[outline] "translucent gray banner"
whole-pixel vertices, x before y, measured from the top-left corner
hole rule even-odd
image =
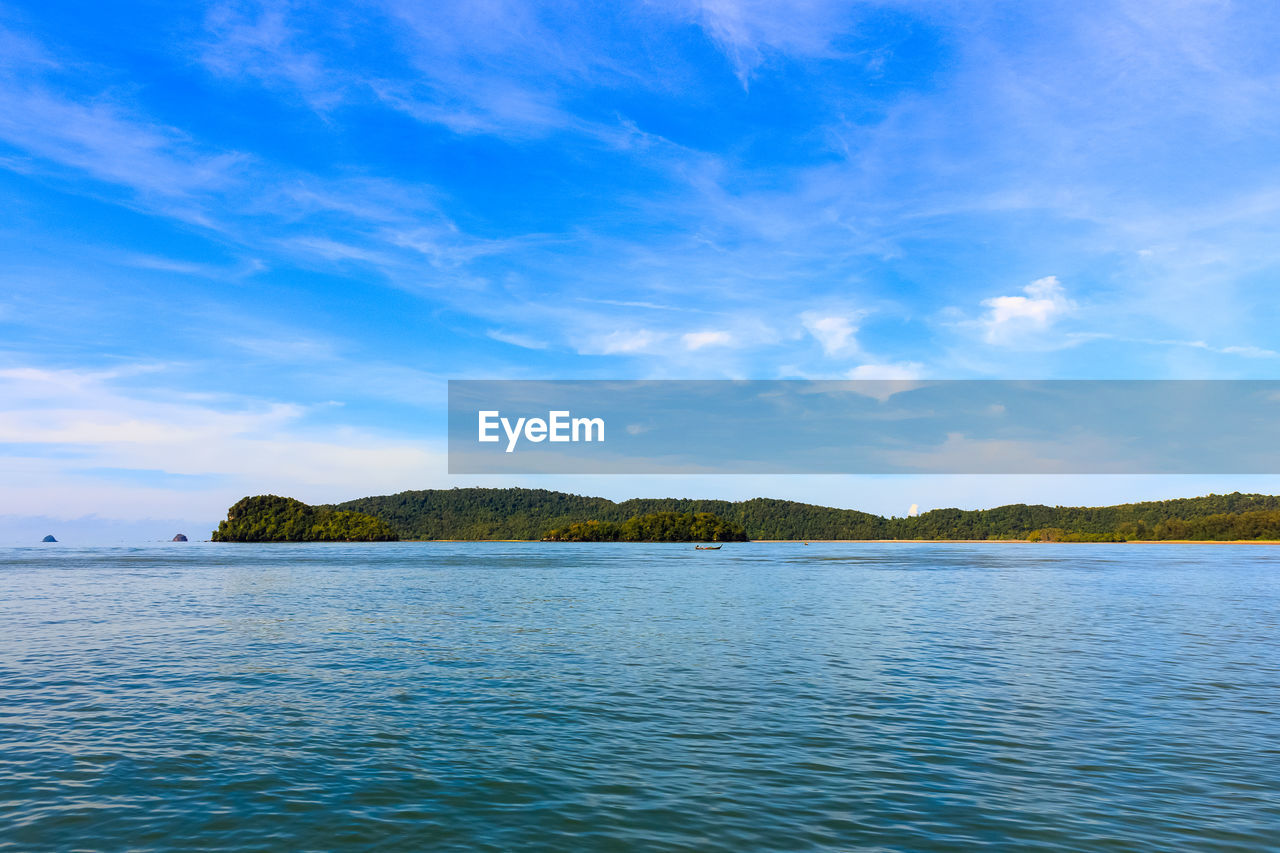
[[[1264,380],[993,380],[749,381],[453,380],[449,382],[449,470],[451,474],[610,473],[614,474],[765,473],[951,474],[1070,473],[1251,474],[1280,473],[1280,381]]]

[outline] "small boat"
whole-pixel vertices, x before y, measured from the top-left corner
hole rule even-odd
[[[723,545],[695,545],[695,550],[719,550]]]

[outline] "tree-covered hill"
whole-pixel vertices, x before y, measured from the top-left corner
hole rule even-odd
[[[940,509],[909,518],[887,518],[858,511],[766,498],[736,501],[665,498],[615,501],[539,489],[462,488],[445,490],[424,490],[357,499],[328,508],[371,514],[386,521],[403,539],[542,539],[552,530],[587,521],[622,523],[633,517],[659,512],[711,513],[729,523],[740,525],[751,539],[1023,539],[1040,530],[1062,530],[1083,538],[1107,539],[1178,538],[1269,538],[1263,535],[1240,537],[1214,532],[1270,529],[1256,518],[1245,526],[1222,522],[1196,521],[1215,517],[1280,511],[1280,497],[1239,493],[1101,507],[1058,507],[1018,504],[980,510]],[[1181,529],[1187,536],[1172,535]]]
[[[763,498],[739,502],[677,498],[633,499],[618,503],[609,500],[538,489],[461,488],[446,490],[422,490],[358,499],[334,505],[335,509],[360,511],[383,519],[407,539],[542,539],[550,530],[589,520],[621,522],[637,516],[661,512],[714,514],[725,521],[742,526],[751,538],[882,538],[886,519],[862,512]]]
[[[601,542],[606,541],[637,542],[725,542],[746,541],[747,537],[742,527],[706,512],[677,512],[663,511],[634,516],[623,522],[599,521],[576,522],[566,527],[550,531],[545,538],[551,541]]]
[[[231,542],[384,541],[394,541],[399,538],[393,529],[382,520],[360,512],[310,506],[295,499],[271,495],[244,498],[229,508],[227,517],[211,535],[212,541]]]
[[[625,520],[617,511],[618,505],[604,498],[592,498],[545,490],[512,488],[508,489],[459,488],[446,490],[418,490],[383,496],[368,497],[333,505],[332,509],[362,512],[384,520],[405,538],[416,539],[540,539],[551,529],[586,520]]]
[[[916,519],[897,519],[892,532],[911,531],[913,535],[898,535],[891,538],[1022,538],[1039,529],[1058,528],[1087,536],[1120,539],[1156,538],[1156,529],[1163,523],[1182,521],[1189,522],[1217,515],[1236,515],[1249,512],[1280,510],[1280,496],[1229,494],[1099,507],[1057,507],[1017,504],[982,510],[939,509],[923,514]],[[1219,538],[1223,537],[1162,536],[1161,538]]]
[[[886,538],[887,519],[863,512],[768,498],[755,498],[739,502],[680,499],[632,499],[616,505],[620,516],[626,518],[633,515],[664,511],[679,512],[710,512],[728,521],[743,526],[751,539],[863,539]]]

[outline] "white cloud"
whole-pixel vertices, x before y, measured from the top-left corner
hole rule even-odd
[[[288,402],[261,400],[199,400],[153,388],[144,393],[121,390],[118,380],[154,367],[144,366],[136,370],[90,371],[13,368],[0,371],[0,398],[7,402],[0,414],[0,442],[20,446],[0,460],[0,512],[71,514],[99,511],[128,495],[130,512],[139,515],[173,512],[174,491],[163,475],[212,477],[217,485],[182,490],[185,513],[225,505],[241,495],[271,491],[313,500],[415,487],[441,478],[446,468],[444,455],[435,443],[391,438],[344,426],[308,427],[309,408]],[[156,473],[155,485],[83,480],[86,468]]]
[[[847,378],[859,382],[851,390],[858,394],[884,402],[896,394],[916,389],[924,384],[919,381],[923,374],[923,365],[917,362],[899,362],[895,363],[870,363],[857,366],[846,373]]]
[[[1061,317],[1075,310],[1075,303],[1068,298],[1056,276],[1049,276],[1035,280],[1023,289],[1025,296],[1001,296],[983,300],[982,304],[991,310],[982,318],[983,336],[988,343],[1011,346],[1026,342],[1030,335],[1046,331]]]
[[[897,362],[895,363],[872,363],[860,365],[848,371],[846,375],[849,379],[858,380],[910,380],[922,378],[924,366],[918,362]]]
[[[826,314],[815,312],[807,312],[800,317],[806,329],[820,344],[825,354],[829,356],[845,355],[857,351],[856,336],[860,314],[848,315]]]
[[[733,338],[728,332],[715,330],[686,333],[682,337],[685,348],[692,351],[701,349],[710,346],[728,346],[733,342]]]

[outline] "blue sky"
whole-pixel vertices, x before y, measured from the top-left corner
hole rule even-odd
[[[1276,286],[1280,260],[1280,8],[1267,2],[792,3],[719,1],[626,4],[424,3],[0,4],[0,515],[215,520],[240,495],[270,490],[318,501],[429,486],[534,484],[608,495],[786,496],[890,512],[909,505],[1103,501],[1238,489],[1280,490],[1275,478],[553,478],[460,482],[444,473],[444,382],[450,378],[1273,378],[1280,365]]]

